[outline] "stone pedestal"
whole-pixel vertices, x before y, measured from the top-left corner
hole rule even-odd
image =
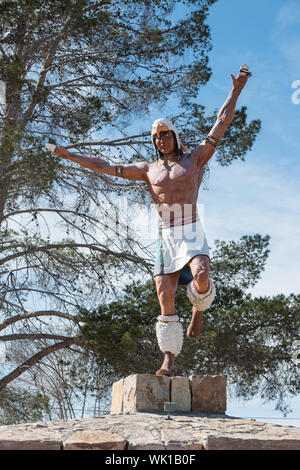
[[[221,376],[209,376],[173,377],[159,376],[148,374],[133,374],[113,384],[112,391],[111,414],[119,414],[131,412],[156,411],[164,411],[164,402],[171,402],[175,403],[174,411],[186,412],[225,413],[226,409],[226,378]]]
[[[212,376],[207,375],[203,376],[191,376],[190,379],[192,398],[192,410],[196,412],[208,412],[225,413],[226,409],[226,378],[222,376]]]
[[[170,401],[175,403],[175,411],[191,412],[191,394],[190,381],[188,377],[172,377],[171,382],[171,386]]]
[[[163,411],[164,407],[164,402],[170,401],[170,383],[171,379],[169,377],[161,376],[156,376],[149,374],[135,374],[125,378],[123,384],[123,413],[137,411]]]
[[[123,413],[123,395],[124,379],[122,379],[117,382],[114,383],[112,387],[112,397],[111,410],[111,414],[116,414]]]

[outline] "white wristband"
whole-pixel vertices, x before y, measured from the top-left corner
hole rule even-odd
[[[179,317],[178,316],[174,314],[175,315],[161,315],[158,317],[157,318],[158,321],[163,322],[175,322],[179,321]]]
[[[45,146],[50,152],[54,152],[54,151],[56,147],[56,145],[51,144],[47,143]]]

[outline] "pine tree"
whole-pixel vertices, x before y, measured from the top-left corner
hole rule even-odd
[[[2,389],[13,383],[23,372],[32,368],[50,355],[66,348],[83,348],[78,307],[92,311],[94,305],[105,304],[118,294],[117,283],[125,274],[134,277],[137,270],[147,276],[151,274],[153,261],[144,248],[144,255],[140,255],[140,243],[129,229],[126,236],[106,230],[118,215],[115,203],[117,195],[126,195],[129,201],[149,203],[146,186],[94,173],[54,157],[50,158],[44,144],[50,142],[114,162],[127,162],[153,159],[149,128],[137,125],[138,120],[146,116],[150,106],[165,103],[170,97],[177,102],[181,111],[172,117],[190,147],[202,140],[216,116],[206,116],[204,107],[196,104],[199,89],[207,83],[212,73],[208,63],[208,54],[211,48],[210,30],[206,22],[210,7],[216,0],[185,0],[181,2],[150,0],[115,1],[111,0],[3,0],[0,5],[0,80],[6,85],[6,104],[0,108],[0,305],[2,340],[10,344],[11,372],[5,374],[0,383]],[[260,120],[247,121],[246,107],[236,111],[235,117],[216,153],[218,163],[227,165],[237,158],[241,159],[252,146],[260,127]],[[178,14],[178,8],[186,8],[184,17]],[[137,130],[133,136],[129,129],[134,123]],[[130,344],[130,337],[125,335],[124,344]],[[24,349],[21,355],[18,343]],[[188,52],[189,62],[184,59]]]

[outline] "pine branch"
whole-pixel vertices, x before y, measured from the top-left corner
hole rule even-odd
[[[15,369],[9,374],[0,380],[0,391],[4,389],[7,385],[21,375],[40,361],[45,357],[52,353],[61,349],[67,348],[72,344],[79,344],[80,346],[80,341],[75,337],[69,338],[61,342],[48,347],[40,351]]]
[[[100,248],[94,244],[82,243],[62,243],[60,244],[50,244],[38,247],[32,247],[25,250],[8,256],[0,260],[0,265],[4,264],[9,261],[19,258],[23,256],[40,252],[46,252],[53,249],[73,248],[88,248],[94,251],[99,252],[103,254],[110,255],[123,259],[136,263],[142,264],[147,266],[147,263],[140,257],[121,252],[117,253],[106,248]]]
[[[73,9],[69,17],[59,32],[54,40],[50,49],[48,53],[37,82],[36,88],[31,101],[21,120],[20,127],[23,130],[30,119],[37,104],[38,104],[40,96],[40,92],[45,82],[47,74],[51,65],[52,64],[60,42],[63,38],[66,33],[73,18],[74,14],[78,14],[77,7],[77,3]]]
[[[54,310],[50,310],[46,311],[37,311],[24,314],[22,314],[16,315],[6,320],[0,324],[0,331],[4,329],[10,325],[19,321],[26,320],[30,318],[36,318],[42,316],[56,316],[58,317],[67,319],[76,323],[77,325],[80,320],[78,316],[73,316],[63,312],[61,312]]]
[[[60,340],[64,340],[69,339],[69,337],[61,335],[50,334],[44,333],[34,333],[30,334],[22,333],[15,333],[17,334],[6,335],[0,336],[0,341],[6,342],[11,341],[19,340],[23,339],[27,340],[38,339],[47,339]]]

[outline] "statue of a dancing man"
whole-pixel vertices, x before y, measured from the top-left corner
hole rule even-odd
[[[156,257],[154,275],[161,313],[156,324],[157,343],[164,354],[164,360],[156,375],[174,376],[174,358],[180,353],[183,342],[183,329],[175,310],[175,294],[177,285],[187,285],[187,295],[192,305],[192,315],[186,336],[191,339],[198,337],[201,331],[203,312],[212,305],[216,292],[213,281],[210,277],[210,261],[208,243],[197,210],[197,199],[205,165],[213,155],[219,142],[233,118],[237,100],[248,79],[251,75],[247,66],[242,66],[237,78],[231,75],[233,87],[227,99],[219,112],[215,123],[208,135],[192,152],[187,152],[182,144],[176,128],[168,119],[159,119],[154,122],[152,128],[152,140],[156,155],[156,162],[143,161],[134,164],[116,165],[101,159],[79,155],[67,151],[64,147],[47,144],[47,148],[54,154],[62,158],[70,160],[94,171],[131,180],[140,180],[146,183],[159,215]]]

